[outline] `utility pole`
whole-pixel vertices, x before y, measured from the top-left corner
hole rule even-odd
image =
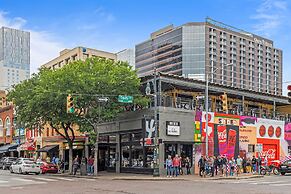
[[[160,176],[159,169],[159,139],[158,120],[157,116],[158,116],[157,96],[157,75],[156,66],[154,69],[154,112],[155,130],[155,136],[154,141],[155,145],[154,156],[154,169],[153,176]]]
[[[208,139],[208,73],[206,73],[206,81],[205,96],[205,103],[206,115],[205,113],[206,125],[205,127],[206,131],[206,156],[208,156],[208,146],[209,148]]]

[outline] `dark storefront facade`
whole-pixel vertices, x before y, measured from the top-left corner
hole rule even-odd
[[[147,109],[134,112],[127,112],[116,121],[99,126],[100,131],[99,144],[99,170],[103,170],[120,173],[134,173],[151,174],[153,173],[154,163],[155,136],[154,129],[153,109]],[[177,154],[184,159],[187,157],[193,162],[193,158],[194,130],[193,126],[194,116],[194,112],[188,110],[169,108],[159,108],[159,136],[158,140],[159,144],[159,152],[158,157],[160,174],[165,174],[164,161],[169,154],[173,157]]]

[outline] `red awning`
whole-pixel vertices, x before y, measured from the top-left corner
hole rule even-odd
[[[34,141],[32,142],[26,142],[20,146],[20,150],[25,151],[35,151],[36,149],[35,142]]]

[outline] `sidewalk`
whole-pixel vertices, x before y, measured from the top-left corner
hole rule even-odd
[[[115,173],[104,172],[100,172],[97,176],[82,176],[79,174],[75,175],[71,175],[67,173],[59,174],[47,174],[45,175],[52,176],[67,177],[82,178],[93,179],[114,180],[123,180],[128,181],[132,180],[137,181],[195,181],[216,180],[236,180],[245,179],[258,178],[262,178],[265,176],[261,175],[245,174],[240,174],[239,176],[235,176],[221,177],[220,176],[212,177],[201,178],[200,176],[196,175],[183,175],[176,177],[167,178],[166,176],[154,177],[151,175],[138,174],[122,173],[119,174]]]

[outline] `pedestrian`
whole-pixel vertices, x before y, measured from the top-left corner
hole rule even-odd
[[[63,159],[62,159],[60,163],[60,172],[63,173],[65,172],[65,163]]]
[[[237,167],[237,173],[240,174],[243,170],[243,160],[238,154],[238,157],[236,161]]]
[[[233,157],[229,160],[230,174],[230,176],[233,176],[234,175],[235,165],[235,161]]]
[[[56,165],[56,160],[55,162],[56,157],[54,155],[51,162],[55,165]]]
[[[257,167],[257,171],[259,175],[260,174],[262,162],[262,160],[260,156],[258,156],[257,161],[257,165],[256,163]]]
[[[222,174],[223,176],[227,176],[227,175],[228,167],[227,169],[228,165],[228,162],[226,156],[223,156],[222,159]]]
[[[51,162],[51,159],[48,155],[46,158],[46,162],[49,162],[47,163]]]
[[[190,172],[190,170],[191,167],[190,162],[191,162],[189,158],[190,157],[186,157],[185,161],[186,175],[192,174]]]
[[[173,161],[170,155],[168,155],[168,158],[166,160],[166,165],[167,177],[172,177],[172,171],[173,165]]]
[[[251,173],[252,171],[252,163],[250,158],[248,158],[246,164],[246,169],[247,173]]]
[[[222,159],[220,155],[218,156],[217,157],[217,170],[218,171],[217,173],[216,171],[216,176],[217,174],[219,172],[222,176],[223,172],[222,174]]]
[[[90,156],[87,163],[87,171],[88,175],[93,175],[94,171],[94,160],[93,156]]]
[[[55,164],[59,170],[60,161],[59,157],[56,156],[55,159]]]
[[[218,164],[218,155],[217,158],[215,155],[214,158],[214,167],[215,175],[219,174],[218,173],[219,166],[218,168],[219,165]]]
[[[185,165],[184,166],[184,161],[182,157],[180,155],[179,159],[179,163],[180,161],[179,166],[179,175],[183,175],[183,168]]]
[[[174,172],[173,177],[175,174],[176,178],[179,174],[180,159],[178,155],[179,154],[176,154],[173,160],[173,164]]]
[[[75,159],[73,161],[73,175],[76,175],[76,173],[78,169],[80,164],[79,163],[79,159],[78,154]]]
[[[246,173],[246,169],[247,161],[245,157],[243,157],[242,160],[243,173]]]
[[[205,171],[205,165],[206,161],[203,155],[202,155],[198,162],[199,171],[199,175],[202,177],[204,175]]]
[[[256,168],[257,160],[255,156],[254,155],[251,161],[252,165],[252,172],[255,173],[256,173]]]
[[[211,175],[212,178],[214,175],[214,158],[212,156],[208,158],[210,159],[207,161],[209,161],[208,164],[210,172],[209,172]]]

